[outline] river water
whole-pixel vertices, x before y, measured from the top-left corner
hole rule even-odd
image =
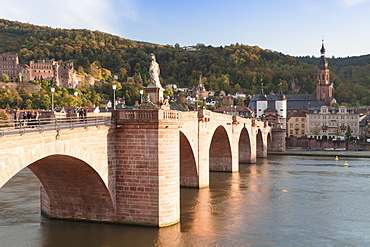
[[[181,223],[170,227],[160,229],[148,227],[50,220],[40,215],[39,200],[39,182],[29,169],[24,169],[8,182],[0,191],[0,246],[49,246],[89,246],[206,246],[370,246],[370,160],[363,158],[348,158],[348,167],[343,166],[345,160],[336,161],[331,157],[270,156],[264,159],[259,159],[257,164],[240,164],[240,173],[210,173],[210,188],[198,189],[181,189]]]

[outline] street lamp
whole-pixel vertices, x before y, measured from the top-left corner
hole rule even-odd
[[[140,105],[142,102],[143,90],[141,90],[139,91],[140,95]]]
[[[54,112],[54,96],[55,88],[53,87],[51,87],[50,90],[52,94],[52,109]]]
[[[196,101],[195,99],[196,106],[196,110],[198,110],[198,94],[196,94]]]
[[[76,90],[74,93],[75,98],[76,97],[78,97],[78,92]],[[79,105],[79,104],[78,103],[78,105]]]
[[[113,98],[114,110],[116,110],[115,94],[115,89],[116,91],[117,85],[115,84],[112,85],[113,93]]]

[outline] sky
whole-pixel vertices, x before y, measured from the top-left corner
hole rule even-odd
[[[132,40],[150,42],[155,44],[189,46],[200,43],[213,46],[226,46],[232,44],[256,45],[264,49],[268,49],[292,56],[312,56],[319,57],[322,40],[324,40],[327,57],[338,57],[357,56],[370,54],[370,33],[368,25],[370,24],[370,0],[227,0],[80,0],[0,0],[0,18],[4,19],[57,28],[98,30]]]

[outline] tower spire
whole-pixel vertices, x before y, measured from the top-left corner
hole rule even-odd
[[[324,43],[324,39],[322,39],[322,47],[320,51],[321,51],[321,56],[325,56],[326,48],[325,50]]]

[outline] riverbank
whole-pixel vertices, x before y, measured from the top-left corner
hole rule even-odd
[[[268,155],[287,155],[308,156],[329,156],[348,157],[355,157],[366,158],[370,158],[370,151],[322,151],[302,150],[295,150],[289,149],[283,152],[268,152]]]

